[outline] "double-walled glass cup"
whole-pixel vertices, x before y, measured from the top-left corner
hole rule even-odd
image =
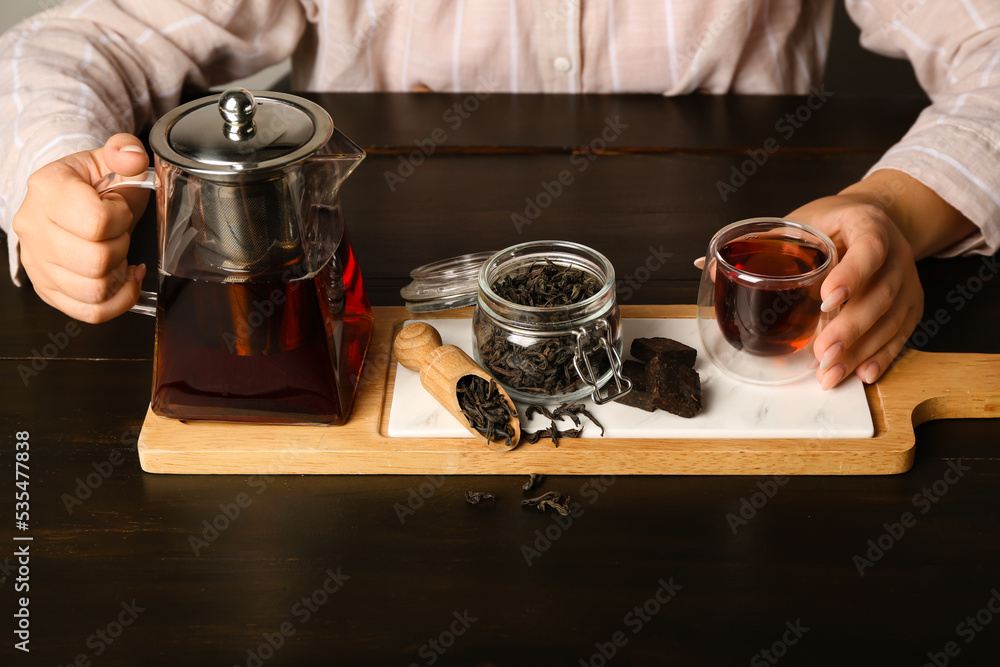
[[[765,217],[736,222],[717,232],[708,246],[698,297],[698,330],[706,355],[724,373],[742,381],[763,384],[780,384],[794,381],[813,373],[817,364],[813,350],[814,340],[837,311],[822,312],[821,284],[837,264],[837,251],[832,241],[821,231],[806,224],[786,219]]]

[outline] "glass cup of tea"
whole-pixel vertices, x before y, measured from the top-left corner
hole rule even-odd
[[[813,350],[814,340],[837,311],[822,312],[821,284],[838,262],[836,247],[825,233],[806,224],[781,218],[762,217],[738,221],[718,231],[709,243],[698,296],[698,330],[705,353],[715,366],[728,375],[742,381],[761,384],[781,384],[795,381],[813,372],[817,364]]]

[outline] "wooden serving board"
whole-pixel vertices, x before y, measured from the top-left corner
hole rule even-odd
[[[592,437],[522,446],[510,452],[495,452],[473,438],[400,439],[386,435],[396,363],[391,351],[394,333],[412,316],[402,307],[375,308],[375,329],[352,416],[345,426],[294,426],[178,421],[147,413],[137,444],[142,469],[152,473],[207,474],[672,474],[892,474],[904,472],[912,466],[915,440],[913,427],[928,420],[945,418],[1000,417],[1000,355],[927,353],[907,350],[878,382],[865,389],[875,428],[875,437],[835,439],[623,439]],[[623,318],[694,318],[695,306],[678,306],[622,306]],[[469,308],[420,317],[424,319],[469,318]]]

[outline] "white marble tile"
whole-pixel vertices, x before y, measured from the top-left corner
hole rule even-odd
[[[598,406],[587,400],[588,409],[606,426],[606,437],[627,438],[869,438],[875,432],[862,384],[854,375],[833,391],[822,392],[813,376],[788,385],[765,386],[742,383],[717,371],[701,352],[695,319],[627,319],[622,322],[626,358],[632,338],[661,336],[675,339],[700,350],[696,367],[702,382],[703,411],[694,418],[686,419],[659,410],[651,413],[615,403]],[[420,386],[419,374],[397,365],[388,432],[390,436],[405,438],[464,437],[469,433]],[[457,345],[472,356],[472,328],[470,319],[428,321],[441,332],[443,343]],[[547,427],[547,419],[537,416],[530,422],[524,422],[524,406],[520,404],[523,431]],[[599,434],[599,429],[588,424],[584,436],[593,437]],[[562,428],[573,428],[566,419]]]

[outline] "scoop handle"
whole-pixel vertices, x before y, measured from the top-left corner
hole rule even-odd
[[[420,373],[431,352],[444,345],[439,333],[432,325],[420,322],[416,322],[408,325],[401,330],[397,336],[394,344],[394,348],[398,361],[406,368]]]

